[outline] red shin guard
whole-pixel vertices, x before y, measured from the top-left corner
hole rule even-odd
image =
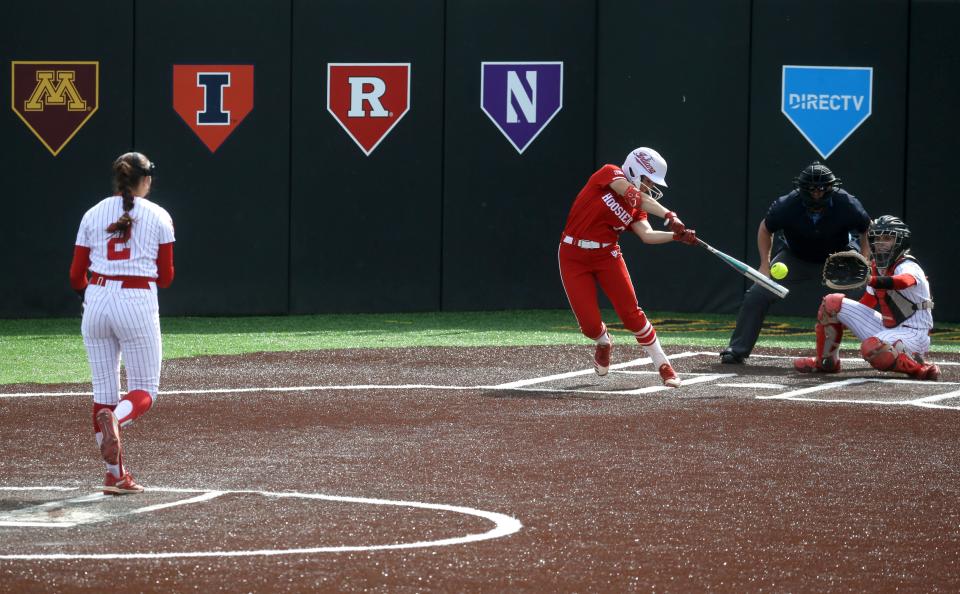
[[[881,371],[886,371],[893,370],[898,359],[898,355],[891,346],[875,337],[870,337],[861,344],[861,356],[874,368]]]
[[[835,323],[826,324],[818,323],[815,328],[816,334],[816,357],[818,369],[827,370],[832,370],[838,367],[839,363],[839,350],[843,333],[843,324]]]
[[[818,311],[818,322],[822,324],[833,324],[838,322],[838,315],[843,304],[844,294],[840,293],[825,295]]]
[[[147,392],[143,390],[133,390],[123,397],[114,411],[121,426],[125,426],[132,422],[141,416],[151,408],[153,401],[152,396]]]
[[[897,357],[891,370],[907,374],[913,377],[921,377],[924,371],[923,366],[915,361],[915,360],[905,353],[901,353]]]
[[[903,373],[913,378],[924,380],[937,381],[940,376],[939,366],[932,364],[922,364],[909,355],[894,346],[883,342],[875,337],[870,337],[861,346],[861,352],[864,358],[875,368],[882,371],[891,371]]]

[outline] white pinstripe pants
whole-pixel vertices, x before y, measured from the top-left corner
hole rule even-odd
[[[95,404],[117,405],[120,398],[120,368],[121,352],[126,371],[128,391],[140,389],[149,392],[155,399],[158,391],[162,352],[156,284],[150,283],[151,289],[123,289],[120,281],[106,281],[105,286],[89,285],[86,291],[81,330],[91,369]]]
[[[838,317],[840,322],[854,333],[861,342],[871,337],[875,337],[888,344],[892,345],[899,340],[913,354],[926,354],[930,346],[930,339],[928,330],[924,329],[912,328],[902,325],[892,328],[887,328],[883,326],[881,313],[849,298],[844,298]]]

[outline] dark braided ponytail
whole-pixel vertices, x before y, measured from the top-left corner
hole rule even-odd
[[[118,157],[113,164],[113,171],[114,175],[113,186],[114,192],[123,197],[123,208],[124,212],[119,219],[107,227],[106,231],[111,234],[118,233],[125,239],[129,237],[131,228],[134,221],[129,212],[134,206],[134,189],[139,187],[144,177],[151,175],[152,166],[145,156],[135,152],[130,152]]]

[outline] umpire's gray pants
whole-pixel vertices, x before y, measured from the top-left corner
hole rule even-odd
[[[782,249],[770,263],[783,262],[788,268],[788,276],[777,282],[790,290],[789,295],[782,300],[769,291],[756,284],[746,291],[739,311],[735,328],[729,343],[728,349],[740,357],[744,358],[750,355],[759,337],[766,316],[771,307],[777,302],[778,314],[815,317],[823,297],[830,293],[839,292],[822,285],[822,275],[823,261],[812,262],[798,258],[788,249]],[[849,297],[859,298],[863,291],[857,290],[846,293]]]

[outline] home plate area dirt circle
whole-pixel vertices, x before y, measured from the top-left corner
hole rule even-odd
[[[66,499],[56,499],[7,512],[0,512],[0,527],[15,528],[70,528],[115,520],[128,515],[155,513],[170,508],[210,501],[216,498],[234,496],[282,501],[283,512],[276,515],[288,514],[293,503],[302,500],[405,508],[462,514],[490,520],[494,525],[489,531],[445,538],[386,544],[373,544],[291,547],[291,533],[286,529],[277,544],[283,548],[236,550],[224,550],[221,543],[209,550],[197,551],[103,552],[70,552],[54,551],[27,553],[0,553],[0,559],[19,560],[94,559],[153,559],[293,555],[400,549],[453,545],[506,536],[519,530],[522,526],[516,519],[500,514],[456,506],[306,493],[274,492],[243,490],[198,490],[157,487],[151,487],[145,496],[116,498],[99,492]],[[12,488],[0,487],[0,491],[39,492],[62,493],[73,489],[60,487]],[[217,512],[225,516],[224,522],[235,516],[222,509]],[[246,510],[262,503],[244,503],[240,510]],[[149,504],[150,499],[169,501]],[[318,533],[318,525],[311,523]],[[260,536],[261,530],[252,530]]]
[[[667,349],[685,386],[666,390],[639,346],[617,344],[608,377],[593,374],[591,347],[364,349],[203,357],[165,362],[159,400],[147,416],[123,431],[126,463],[147,492],[121,498],[96,493],[104,473],[91,432],[89,384],[0,386],[0,429],[5,437],[0,473],[0,591],[387,591],[670,591],[855,590],[956,591],[960,586],[960,481],[957,421],[960,410],[960,356],[934,354],[944,373],[941,382],[919,382],[869,369],[852,351],[845,351],[841,374],[803,375],[793,372],[789,358],[802,353],[763,349],[741,366],[720,365],[714,349]]]

